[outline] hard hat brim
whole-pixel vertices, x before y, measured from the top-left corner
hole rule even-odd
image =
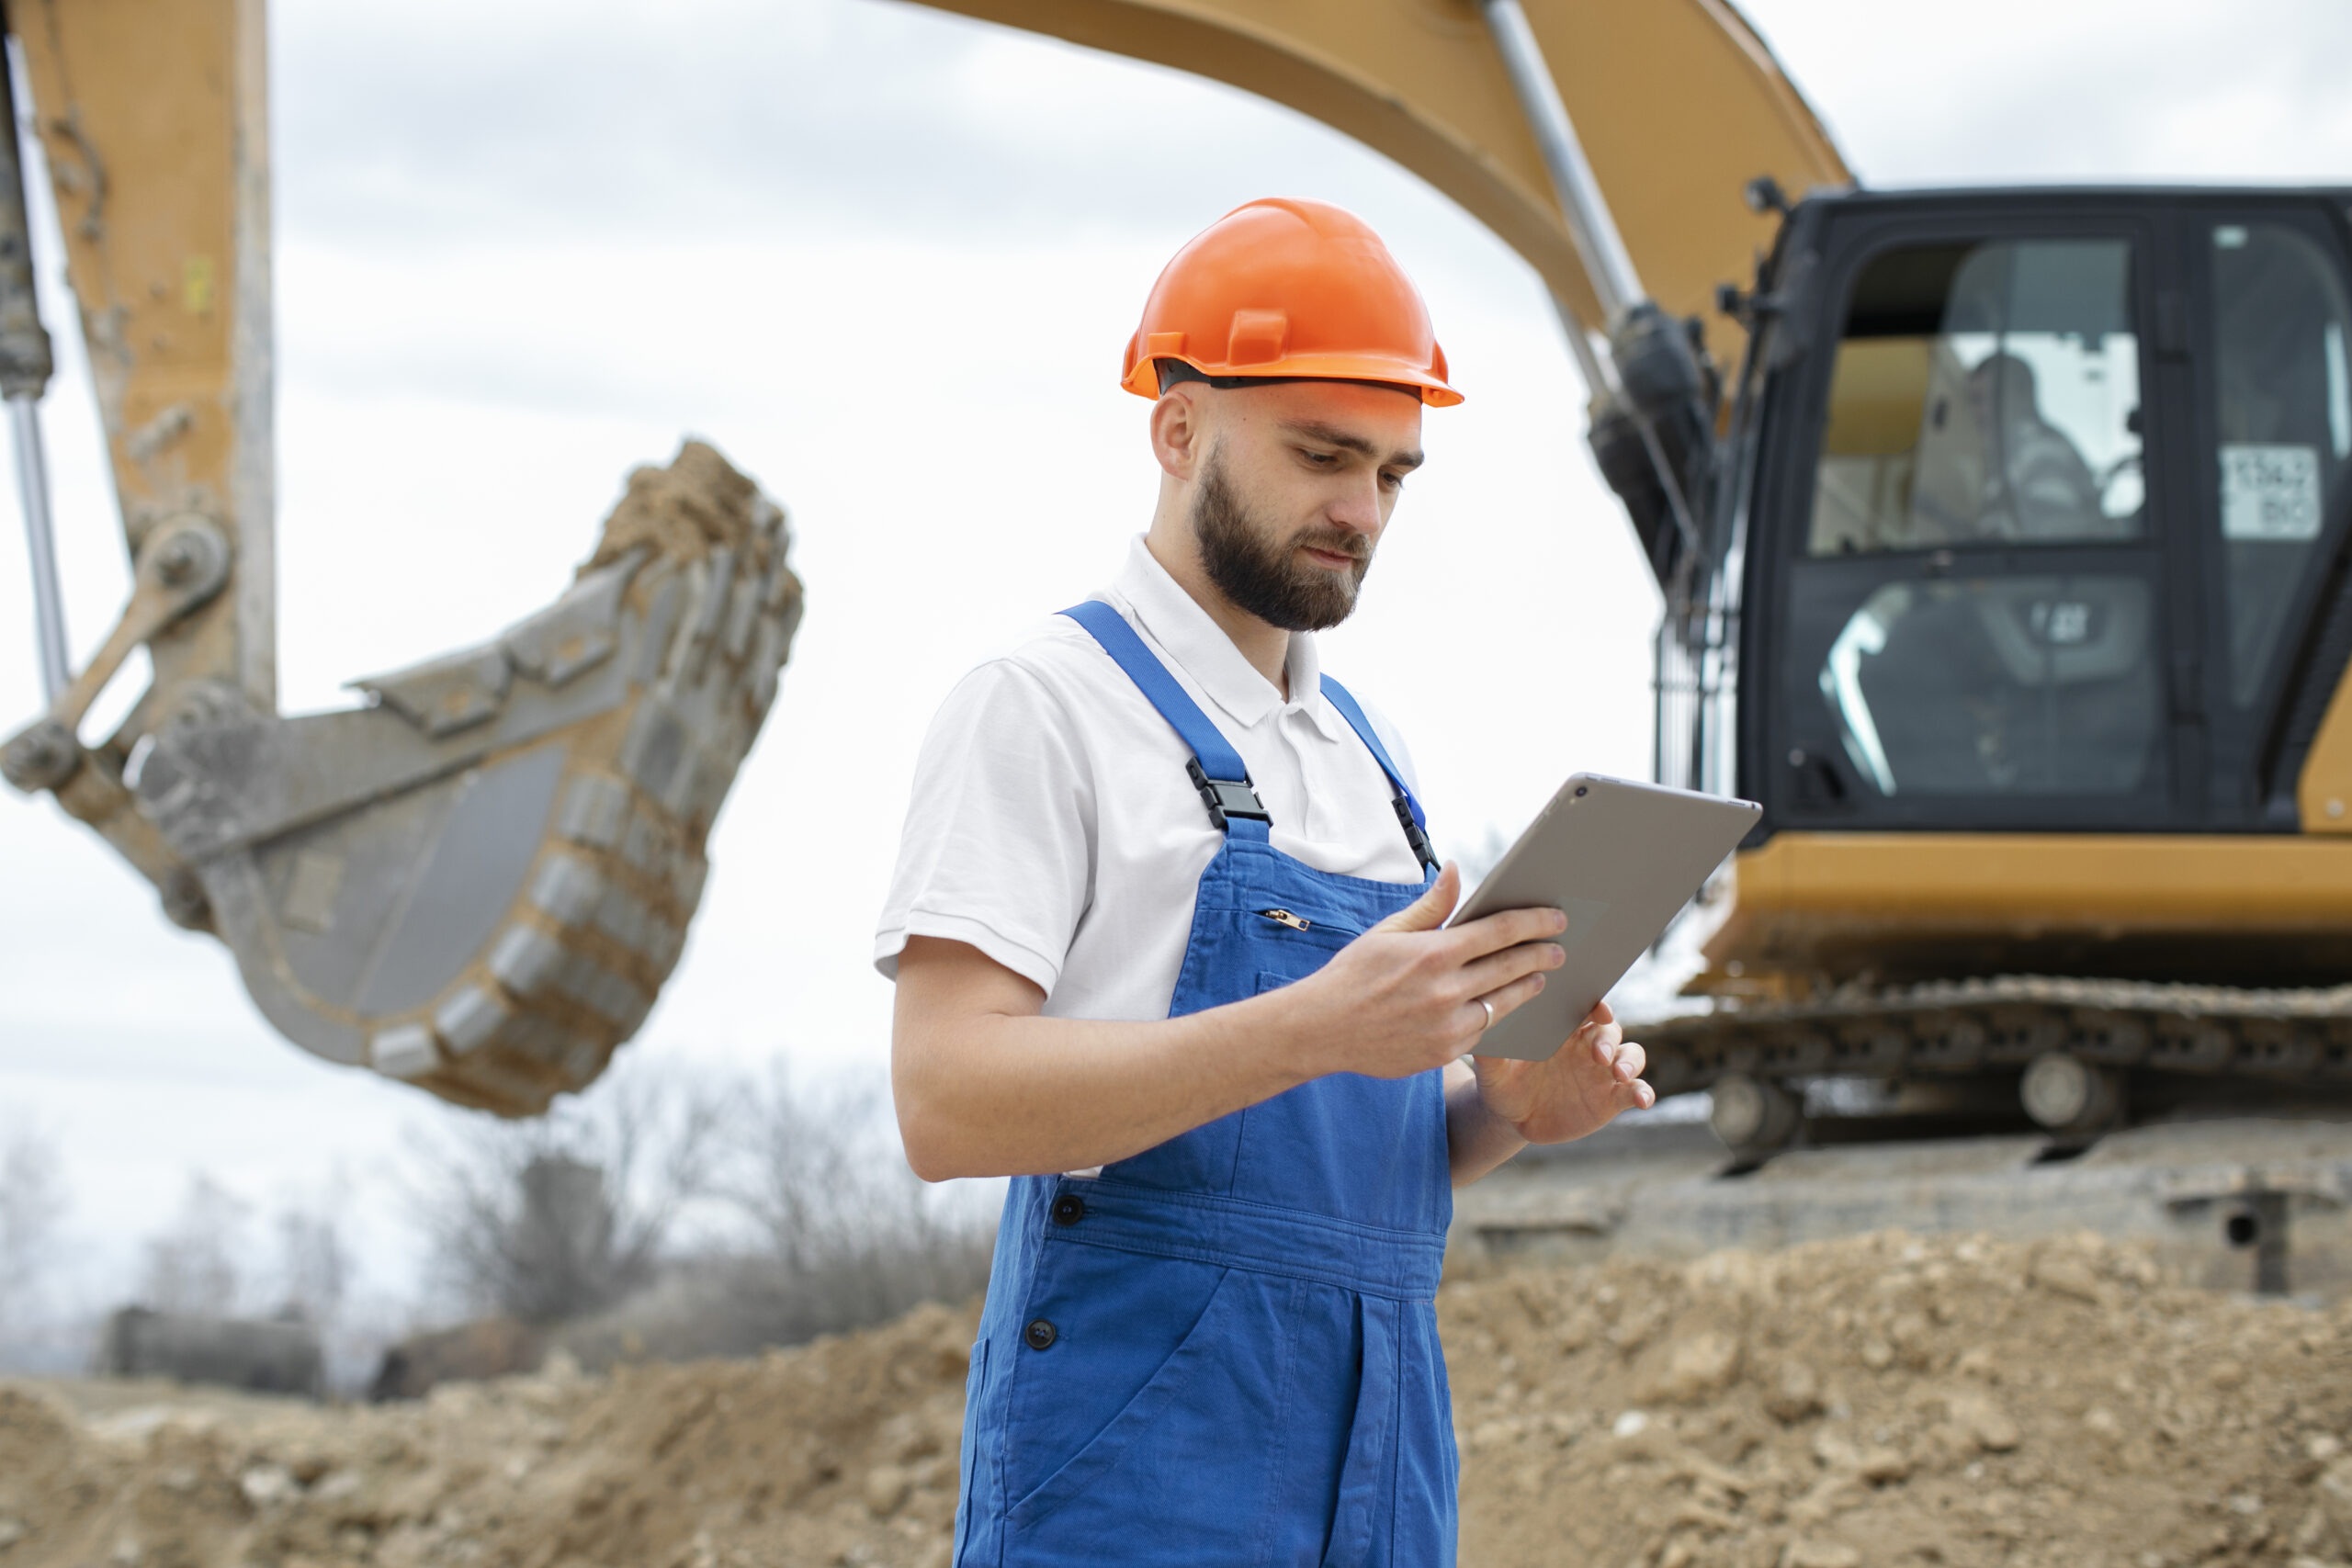
[[[1121,385],[1132,393],[1156,401],[1160,395],[1157,361],[1170,358],[1187,365],[1204,377],[1252,380],[1323,379],[1367,382],[1417,389],[1425,407],[1449,407],[1464,403],[1464,396],[1424,367],[1390,359],[1356,355],[1296,355],[1240,367],[1204,361],[1187,354],[1161,354],[1138,357]]]

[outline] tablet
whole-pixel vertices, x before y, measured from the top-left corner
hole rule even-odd
[[[1453,926],[1509,909],[1551,906],[1567,914],[1567,927],[1555,940],[1566,952],[1565,965],[1548,974],[1544,990],[1483,1032],[1474,1048],[1476,1055],[1543,1061],[1555,1054],[1584,1018],[1654,942],[1761,816],[1756,803],[1579,773],[1567,780],[1448,923]]]

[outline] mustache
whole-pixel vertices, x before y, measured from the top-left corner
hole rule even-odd
[[[1361,566],[1368,564],[1372,554],[1370,544],[1362,535],[1345,530],[1306,529],[1295,536],[1291,542],[1291,549],[1310,548],[1347,557]]]

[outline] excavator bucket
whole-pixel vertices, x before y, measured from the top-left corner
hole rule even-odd
[[[559,602],[479,647],[356,684],[369,703],[356,711],[280,717],[276,696],[266,23],[254,0],[82,0],[9,11],[45,150],[133,573],[131,599],[96,656],[71,670],[49,570],[34,408],[50,377],[50,347],[36,308],[20,171],[0,156],[0,375],[35,544],[48,708],[0,745],[0,774],[95,829],[157,887],[169,918],[224,941],[264,1016],[301,1047],[503,1115],[528,1115],[592,1081],[641,1023],[678,957],[706,877],[708,829],[771,704],[802,605],[781,511],[709,446],[689,441],[668,468],[637,471],[592,557]],[[142,648],[153,680],[110,737],[83,739],[94,699]],[[17,119],[3,72],[0,120]]]
[[[709,828],[772,702],[802,605],[782,512],[708,446],[688,441],[669,468],[638,469],[571,588],[552,605],[478,647],[356,684],[372,702],[355,711],[282,718],[257,710],[224,684],[178,707],[133,771],[139,808],[200,883],[200,910],[231,949],[259,1010],[288,1038],[322,1057],[404,1079],[449,1100],[510,1116],[541,1111],[555,1093],[584,1088],[639,1026],[676,961],[705,883]]]

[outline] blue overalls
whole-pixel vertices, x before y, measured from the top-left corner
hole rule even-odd
[[[1343,1073],[1308,1083],[1106,1168],[1099,1179],[1018,1177],[1008,1195],[968,1386],[956,1559],[961,1568],[1184,1564],[1429,1568],[1454,1562],[1457,1463],[1433,1303],[1452,1205],[1441,1073],[1434,1070],[1396,1081]],[[1202,875],[1171,1018],[1250,997],[1312,974],[1354,936],[1414,900],[1427,884],[1392,884],[1323,873],[1277,852],[1241,758],[1114,609],[1092,601],[1066,612],[1093,635],[1193,752],[1189,771],[1226,841]],[[1390,779],[1401,827],[1433,876],[1420,812],[1358,705],[1327,675],[1322,685]]]

